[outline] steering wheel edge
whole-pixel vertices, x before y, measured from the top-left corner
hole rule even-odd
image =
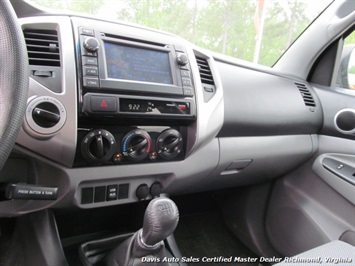
[[[1,62],[0,67],[0,171],[12,150],[23,121],[28,94],[29,78],[29,71],[27,50],[22,30],[14,9],[9,1],[0,1],[0,58]]]

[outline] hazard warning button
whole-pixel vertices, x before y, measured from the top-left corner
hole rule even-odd
[[[117,101],[116,97],[104,96],[91,96],[90,99],[91,107],[91,111],[94,112],[116,112],[117,110]]]

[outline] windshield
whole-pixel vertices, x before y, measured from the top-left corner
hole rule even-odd
[[[49,8],[71,11],[100,16],[106,19],[127,21],[154,28],[175,34],[201,47],[220,53],[248,61],[268,66],[272,66],[294,41],[319,14],[328,6],[331,0],[31,0],[30,2]]]

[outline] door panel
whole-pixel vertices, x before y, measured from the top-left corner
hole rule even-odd
[[[266,231],[271,243],[275,249],[285,256],[291,256],[331,241],[341,239],[346,232],[355,232],[355,207],[353,203],[355,195],[353,185],[344,186],[343,180],[332,174],[333,178],[324,175],[328,175],[328,170],[324,169],[319,170],[314,167],[326,155],[318,153],[314,158],[296,170],[276,182],[272,194],[268,210],[266,221]],[[332,138],[332,141],[339,144],[339,146],[345,146],[349,141],[338,138]],[[333,189],[338,187],[338,183],[342,184],[339,189]],[[320,140],[318,144],[323,145],[323,140]],[[330,180],[331,186],[324,180]],[[340,151],[338,149],[332,151],[336,153]],[[340,157],[350,155],[336,155]]]
[[[335,115],[342,109],[355,109],[355,101],[354,92],[350,90],[338,89],[327,87],[315,88],[321,102],[324,114],[324,123],[318,138],[318,151],[308,162],[292,172],[276,181],[272,193],[267,212],[266,223],[266,232],[273,247],[284,256],[292,256],[333,240],[342,240],[355,245],[355,187],[352,183],[355,177],[355,145],[354,134],[347,134],[338,130],[335,124]],[[329,165],[323,165],[331,162],[324,159],[331,159],[340,164],[334,166],[341,168],[331,171]],[[345,180],[343,174],[348,176],[349,180]],[[339,174],[336,170],[343,171]]]
[[[331,154],[323,154],[316,159],[313,165],[313,171],[320,177],[330,186],[341,195],[353,204],[355,205],[355,155]]]

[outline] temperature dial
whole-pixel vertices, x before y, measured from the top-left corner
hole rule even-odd
[[[149,135],[146,131],[140,129],[136,129],[129,132],[124,136],[122,144],[122,152],[124,156],[128,159],[132,161],[138,161],[142,160],[146,158],[150,151],[151,145],[151,139]]]
[[[92,162],[103,162],[109,160],[113,154],[115,149],[116,143],[114,136],[106,130],[102,129],[98,129],[92,131],[85,136],[82,141],[81,146],[81,151],[83,156],[87,161]]]
[[[167,160],[172,159],[176,157],[181,153],[183,145],[183,139],[179,131],[178,131],[174,129],[167,129],[162,132],[158,137],[156,146],[157,146],[158,155],[162,158]]]

